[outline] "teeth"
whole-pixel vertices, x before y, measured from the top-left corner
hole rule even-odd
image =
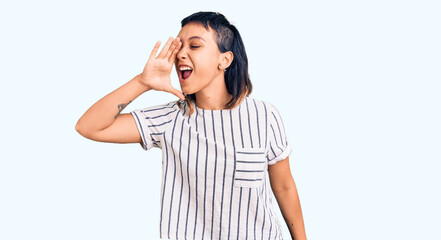
[[[184,66],[185,67],[180,67],[179,70],[182,71],[188,70],[192,70],[192,68]]]

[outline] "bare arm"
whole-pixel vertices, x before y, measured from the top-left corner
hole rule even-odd
[[[306,240],[306,236],[302,213],[300,202],[295,183],[290,171],[289,162],[289,156],[287,158],[275,164],[268,166],[268,170],[270,179],[271,186],[279,206],[282,214],[290,232],[292,239],[297,240]]]
[[[141,138],[137,129],[133,116],[130,114],[120,114],[125,107],[143,93],[153,89],[156,90],[169,92],[175,95],[181,99],[185,99],[184,95],[178,90],[171,85],[170,76],[171,70],[177,53],[182,45],[178,37],[175,41],[171,36],[162,50],[156,58],[156,54],[160,45],[160,41],[158,41],[153,49],[145,67],[142,73],[136,76],[131,80],[112,92],[108,94],[89,108],[78,121],[75,127],[78,133],[85,137],[93,140],[107,142],[130,143],[141,142]]]
[[[143,93],[152,89],[144,85],[140,84],[139,79],[140,75],[137,75],[131,80],[119,88],[108,94],[93,105],[88,109],[78,121],[76,125],[76,130],[83,136],[100,131],[110,126],[120,114],[125,107]]]

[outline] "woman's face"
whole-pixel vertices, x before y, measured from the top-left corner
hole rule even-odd
[[[175,62],[176,71],[180,80],[181,88],[184,94],[191,94],[199,91],[210,85],[215,80],[220,80],[224,81],[224,71],[218,68],[222,58],[222,54],[219,50],[214,37],[214,32],[210,27],[208,32],[201,23],[188,23],[182,28],[177,37],[179,37],[182,44],[181,48],[177,54]],[[190,67],[191,71],[181,71],[186,68],[182,66],[186,66]]]

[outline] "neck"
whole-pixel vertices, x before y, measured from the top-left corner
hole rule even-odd
[[[207,110],[218,110],[225,109],[226,104],[232,97],[232,95],[228,93],[223,76],[222,75],[222,79],[214,79],[210,85],[203,89],[195,93],[196,99],[196,107]]]

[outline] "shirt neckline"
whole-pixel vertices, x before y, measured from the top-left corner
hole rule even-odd
[[[194,100],[191,100],[191,103],[196,111],[209,111],[213,112],[226,111],[232,111],[238,109],[241,105],[245,103],[249,97],[247,95],[242,101],[242,102],[234,107],[235,108],[229,109],[205,109],[197,107]]]

